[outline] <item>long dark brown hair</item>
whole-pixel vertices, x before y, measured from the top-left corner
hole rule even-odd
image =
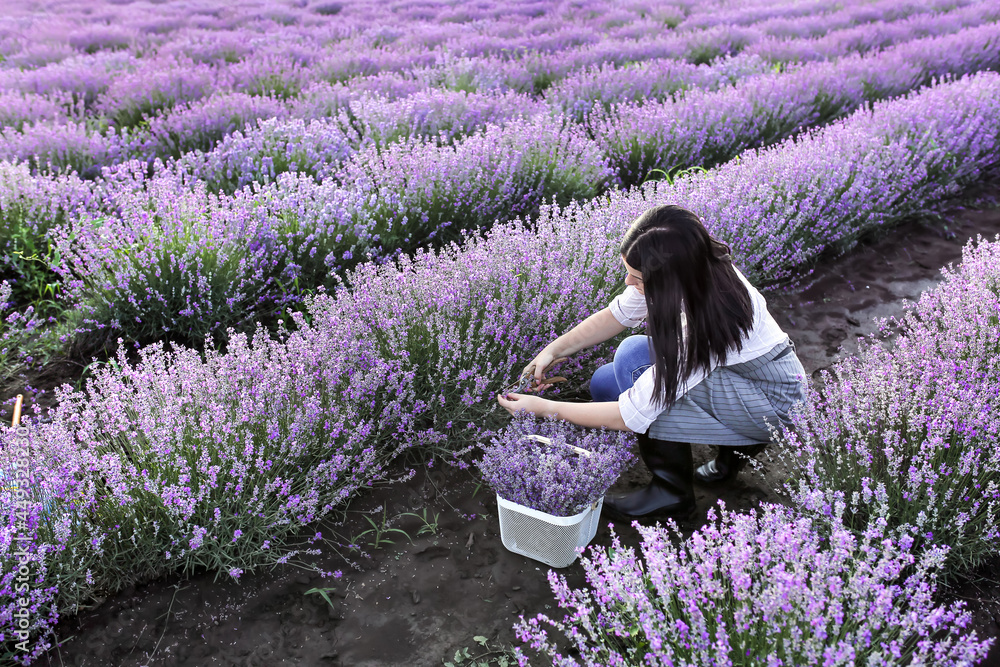
[[[652,345],[655,370],[654,401],[665,408],[676,402],[678,387],[686,377],[699,368],[709,372],[713,356],[723,365],[730,349],[741,350],[743,337],[752,328],[753,308],[749,292],[732,265],[729,246],[711,237],[696,214],[678,206],[666,205],[649,209],[633,223],[621,243],[620,252],[629,266],[641,273],[648,312],[647,325]],[[687,328],[686,344],[682,336],[681,311],[686,312]]]

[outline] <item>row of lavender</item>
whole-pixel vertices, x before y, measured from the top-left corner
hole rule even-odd
[[[518,622],[517,634],[531,652],[559,665],[708,664],[748,664],[767,654],[771,664],[879,664],[972,665],[984,658],[991,640],[960,634],[972,618],[961,604],[937,604],[935,583],[968,572],[996,558],[1000,539],[1000,239],[968,244],[959,269],[945,268],[943,284],[923,295],[896,324],[902,332],[890,350],[875,340],[866,343],[859,355],[838,363],[794,418],[795,431],[779,438],[780,456],[793,474],[785,489],[793,508],[771,505],[744,515],[725,511],[685,541],[676,527],[642,529],[641,558],[616,540],[610,549],[593,549],[584,563],[588,586],[575,589],[552,571],[549,580],[565,618],[542,615]],[[549,634],[552,630],[577,650],[579,658],[567,657]],[[520,652],[522,666],[539,662]]]
[[[426,2],[354,0],[348,3],[290,2],[242,2],[222,7],[210,2],[138,4],[126,2],[107,3],[93,0],[68,6],[63,3],[3,3],[5,23],[0,24],[0,53],[15,67],[37,67],[22,52],[33,45],[48,47],[51,62],[60,50],[91,52],[104,48],[130,48],[144,53],[174,39],[177,32],[207,30],[222,35],[236,53],[249,49],[225,33],[245,29],[264,31],[289,29],[291,34],[279,35],[284,40],[294,37],[317,40],[368,34],[370,42],[414,42],[428,49],[442,42],[482,36],[484,24],[500,26],[494,31],[511,38],[545,35],[559,30],[585,28],[620,38],[636,38],[650,23],[687,32],[725,25],[743,26],[768,23],[769,34],[787,37],[839,27],[827,15],[850,25],[864,20],[893,19],[926,9],[927,2],[902,1],[886,7],[884,0],[846,0],[833,6],[816,0],[805,2],[754,2],[732,3],[721,0],[656,0],[610,4],[605,2],[578,0],[571,2],[532,0],[511,5],[482,2],[457,6],[432,0]],[[540,44],[517,44],[521,49],[538,48]],[[813,17],[813,23],[802,23],[799,19]],[[320,33],[318,37],[308,33],[310,28]],[[937,7],[962,4],[935,3]]]
[[[266,335],[232,337],[227,354],[145,348],[137,365],[122,358],[99,372],[87,391],[64,393],[51,423],[33,423],[29,429],[36,493],[23,531],[26,541],[15,542],[16,517],[11,513],[2,543],[4,564],[17,562],[14,544],[26,545],[32,580],[32,632],[41,637],[59,613],[103,591],[164,572],[206,566],[238,576],[242,569],[294,554],[288,535],[329,513],[367,482],[385,474],[385,463],[404,447],[423,446],[450,458],[455,440],[471,444],[489,437],[500,423],[493,397],[512,366],[579,319],[608,302],[621,283],[614,245],[627,224],[653,202],[674,201],[698,211],[715,234],[729,241],[751,281],[766,282],[825,248],[845,248],[862,231],[885,225],[951,194],[1000,160],[1000,76],[984,73],[873,107],[816,133],[744,157],[718,169],[590,202],[546,207],[530,229],[517,220],[438,253],[421,252],[392,264],[364,264],[348,276],[353,287],[311,299],[294,332],[279,342]],[[948,513],[927,504],[920,528],[924,535],[948,535],[953,554],[995,549],[996,510],[980,515],[972,487],[954,487]],[[2,468],[10,469],[24,444],[5,432]],[[964,513],[976,516],[977,533],[942,526]],[[607,349],[574,358],[570,372],[590,369]],[[978,440],[982,453],[955,450],[956,461],[989,454],[993,439]],[[7,605],[0,616],[9,640],[15,605]],[[12,593],[16,568],[4,567],[4,596]],[[906,489],[913,511],[928,498]],[[891,472],[881,481],[886,485],[906,482]],[[963,485],[967,478],[954,474],[945,481]],[[950,569],[974,561],[952,558]],[[42,493],[56,508],[47,515]],[[995,484],[995,476],[968,484]]]
[[[613,42],[575,58],[573,50],[555,46],[549,56],[533,52],[512,60],[477,53],[455,57],[451,51],[428,51],[406,58],[384,48],[356,54],[339,42],[331,59],[308,62],[288,44],[285,51],[252,53],[232,64],[198,64],[176,53],[135,59],[115,52],[97,62],[71,61],[32,71],[0,70],[0,125],[7,127],[0,142],[0,157],[28,160],[36,167],[71,168],[93,177],[101,167],[131,159],[176,158],[191,150],[210,150],[223,137],[261,119],[353,116],[352,101],[390,101],[420,93],[432,96],[439,90],[474,92],[490,98],[508,92],[504,99],[478,103],[503,107],[502,116],[525,115],[538,106],[534,94],[546,87],[546,103],[555,110],[567,110],[577,116],[589,109],[596,88],[613,96],[622,91],[631,99],[670,96],[687,87],[716,86],[768,69],[769,65],[832,59],[848,53],[864,52],[926,36],[950,34],[962,28],[997,20],[1000,13],[991,3],[969,1],[967,6],[936,13],[952,5],[894,8],[889,4],[863,12],[856,8],[849,23],[863,23],[822,37],[757,43],[714,32],[682,32],[643,44]],[[740,51],[742,59],[710,70],[681,64],[676,59],[703,62]],[[470,106],[464,99],[446,96],[415,111],[424,116],[444,104],[457,106],[451,117]],[[466,132],[492,120],[488,112],[483,117],[466,118]],[[395,111],[396,126],[414,111],[412,103]],[[827,16],[795,19],[805,24],[827,21]],[[637,72],[623,64],[655,61]],[[890,24],[875,20],[883,17],[895,19]],[[362,114],[360,132],[368,129]]]
[[[671,169],[708,166],[733,158],[747,147],[770,143],[873,101],[905,92],[939,76],[1000,67],[1000,24],[990,24],[943,37],[915,40],[877,55],[849,57],[833,63],[814,63],[794,71],[757,76],[719,92],[689,92],[684,99],[594,111],[587,123],[593,135],[540,111],[528,119],[520,102],[504,108],[505,97],[437,96],[436,103],[461,101],[459,117],[442,112],[419,121],[422,99],[354,106],[354,112],[368,111],[368,133],[358,133],[349,121],[262,121],[255,130],[231,135],[210,153],[193,153],[147,178],[143,164],[129,162],[92,184],[70,177],[32,177],[25,167],[5,166],[0,205],[6,224],[0,236],[10,250],[6,264],[20,279],[14,290],[21,303],[37,301],[48,291],[59,291],[61,303],[73,305],[79,330],[93,337],[151,342],[165,337],[200,346],[208,335],[223,336],[228,327],[247,329],[256,320],[273,316],[318,284],[333,289],[337,275],[367,257],[386,257],[427,243],[460,239],[465,231],[535,213],[543,202],[592,199],[618,180],[631,181],[658,163]],[[794,262],[779,254],[774,265],[761,264],[760,278],[778,282],[790,267],[808,263],[814,255],[801,250]],[[483,115],[494,122],[449,146],[427,138],[436,132],[458,136]],[[240,187],[233,195],[209,195],[211,187]],[[361,135],[388,142],[360,142]],[[839,233],[850,236],[858,231],[845,227]],[[195,136],[178,128],[176,136]],[[748,234],[739,243],[754,243]]]
[[[210,189],[232,191],[253,181],[269,182],[284,170],[294,170],[350,187],[353,183],[352,164],[370,162],[370,155],[386,150],[410,151],[407,141],[456,145],[459,152],[464,138],[522,118],[545,119],[565,136],[573,137],[579,130],[565,118],[568,113],[582,123],[588,138],[595,140],[622,185],[637,184],[657,169],[665,171],[723,163],[747,148],[772,143],[802,128],[824,124],[869,102],[894,97],[931,82],[934,78],[1000,68],[1000,24],[990,23],[948,35],[911,40],[872,55],[845,56],[835,61],[810,63],[787,72],[772,72],[756,57],[724,59],[709,66],[693,66],[673,60],[654,60],[627,71],[611,70],[570,80],[571,96],[554,95],[539,102],[513,92],[501,95],[438,91],[414,94],[395,102],[366,97],[349,103],[334,116],[313,120],[257,121],[257,126],[233,133],[208,152],[195,151],[180,158],[180,167],[208,183]],[[155,129],[151,132],[188,137],[190,142],[209,143],[195,132]],[[440,145],[421,159],[434,161],[434,155],[449,152]],[[147,160],[158,155],[155,140],[146,151]],[[669,94],[686,87],[685,94],[675,99]],[[517,137],[521,146],[531,137]]]
[[[377,146],[417,137],[453,141],[486,125],[487,129],[510,120],[534,116],[544,124],[542,103],[517,94],[469,96],[463,93],[423,92],[396,103],[366,96],[356,100],[355,93],[339,94],[365,88],[354,81],[330,98],[321,93],[318,100],[325,113],[335,113],[336,118],[318,123],[264,121],[255,129],[239,132],[209,154],[201,153],[252,118],[283,117],[292,112],[278,100],[239,93],[211,97],[195,110],[154,118],[154,126],[138,144],[146,160],[160,152],[184,156],[181,169],[208,181],[211,188],[235,189],[253,177],[268,181],[284,170],[303,171],[322,177],[341,167],[341,162],[361,149],[361,155],[341,170],[348,187],[359,185],[366,192],[387,173],[396,173],[377,157]],[[608,182],[603,165],[594,164],[593,146],[571,128],[564,132],[557,118],[540,132],[536,155],[555,154],[556,161],[582,161],[565,180],[552,177],[558,166],[543,169],[541,185],[534,160],[523,161],[498,172],[491,181],[516,180],[512,192],[493,192],[488,187],[471,194],[494,198],[476,210],[435,211],[435,197],[453,195],[439,183],[466,170],[454,164],[475,153],[481,140],[453,155],[443,154],[428,145],[421,147],[426,160],[445,162],[441,177],[429,179],[421,191],[429,196],[410,197],[402,210],[403,216],[395,216],[391,202],[381,201],[372,207],[348,201],[335,212],[334,219],[347,229],[334,228],[331,234],[320,233],[322,255],[327,261],[320,271],[336,270],[372,249],[371,236],[375,237],[376,252],[384,245],[388,251],[422,243],[450,224],[455,229],[491,223],[497,210],[506,215],[527,212],[554,191],[567,198],[592,196]],[[4,238],[6,270],[19,277],[14,290],[19,303],[32,302],[31,295],[54,295],[61,285],[47,265],[59,258],[46,234],[68,211],[42,204],[51,215],[23,215],[25,205],[19,192],[4,192]],[[9,157],[22,158],[37,166],[46,163],[74,165],[85,171],[104,161],[122,160],[127,152],[110,146],[102,135],[75,134],[72,125],[20,133],[9,146]],[[639,81],[628,85],[628,97],[665,94],[655,87],[692,86],[714,88],[761,71],[762,61],[751,57],[725,60],[714,67],[699,67],[663,60],[647,64]],[[184,73],[142,72],[125,89],[138,85],[141,94],[171,106],[172,95],[142,88],[143,82],[205,91],[212,81],[194,73],[199,85],[185,83]],[[944,71],[958,73],[991,66],[990,62],[977,62],[977,53],[965,47],[956,62],[944,64],[924,61],[924,72],[908,82],[909,69],[894,83],[897,92]],[[946,32],[993,17],[987,4],[964,7],[979,13],[938,15],[937,30]],[[274,295],[266,295],[256,310],[231,318],[210,318],[218,331],[239,322],[242,315],[255,315],[276,307]],[[628,179],[629,139],[616,137],[619,154],[615,160]],[[868,12],[869,18],[906,16],[912,6],[893,11],[881,4]],[[604,87],[633,73],[604,69],[594,72]],[[177,325],[168,328],[184,340],[197,341],[206,332]],[[409,212],[426,227],[411,234],[399,234]],[[75,73],[54,71],[45,86],[67,88],[66,75]],[[316,283],[307,278],[318,271],[309,268],[303,276],[282,276],[308,288]],[[139,329],[162,331],[163,321],[152,315]],[[972,35],[974,44],[983,40],[984,53],[992,53],[989,34]],[[518,145],[525,138],[516,132],[499,145]],[[587,89],[587,76],[573,84],[577,92]],[[753,145],[759,141],[752,136],[735,145]],[[55,198],[74,205],[80,204],[60,193]],[[13,176],[5,181],[17,190],[22,187]],[[512,207],[504,198],[511,193],[519,198]],[[117,208],[96,210],[103,215],[115,215]],[[96,324],[100,327],[115,323],[113,318]],[[80,188],[69,183],[68,190],[74,195]],[[317,247],[309,247],[309,257],[314,259]],[[496,161],[491,153],[478,161]],[[884,94],[891,94],[892,90],[874,85]],[[26,207],[38,211],[37,201]],[[495,127],[486,145],[497,135]],[[372,232],[371,227],[391,227]],[[130,173],[128,165],[119,172]],[[341,192],[340,200],[351,198]],[[289,270],[296,271],[294,259]]]
[[[70,58],[35,69],[21,69],[14,54],[8,54],[6,67],[0,67],[0,89],[45,95],[64,95],[87,108],[116,114],[143,103],[153,110],[206,95],[205,85],[255,89],[270,77],[273,84],[300,89],[310,78],[335,82],[373,74],[403,74],[456,59],[477,68],[461,77],[471,80],[499,67],[508,76],[528,66],[552,79],[591,65],[617,64],[659,57],[683,57],[697,47],[705,52],[704,59],[742,47],[723,34],[677,29],[653,20],[647,39],[636,42],[637,35],[616,38],[614,26],[587,28],[586,36],[570,36],[575,24],[573,12],[559,12],[548,6],[538,22],[515,15],[475,26],[451,26],[473,42],[467,43],[439,25],[427,30],[419,21],[406,24],[387,39],[384,23],[351,40],[349,36],[360,31],[357,25],[345,26],[339,18],[298,30],[262,25],[251,31],[205,30],[188,33],[158,33],[163,44],[138,46],[130,53],[77,44],[76,49],[97,55]],[[788,15],[776,32],[763,23],[754,26],[764,34],[776,38],[820,36],[828,32],[881,21],[896,21],[909,16],[963,7],[972,2],[899,5],[883,0],[875,5],[859,2],[835,14],[801,15],[801,5],[776,5],[775,12]],[[13,33],[27,44],[41,44],[55,37],[66,50],[75,42],[71,31],[47,29],[48,34],[32,40],[32,27],[39,19],[35,16],[30,27],[0,27],[0,35]],[[198,65],[186,80],[176,68],[186,64]],[[873,48],[870,30],[856,48]],[[517,42],[522,32],[546,43]],[[591,50],[600,44],[595,53],[571,55],[578,50]],[[609,7],[598,7],[592,13],[600,17]],[[529,64],[516,64],[528,53]],[[524,86],[524,75],[514,77]],[[817,14],[814,6],[806,14]],[[859,41],[857,35],[845,41]]]
[[[4,19],[0,24],[0,70],[8,70],[4,82],[24,91],[45,92],[52,90],[53,76],[66,75],[65,68],[46,66],[64,63],[79,70],[83,62],[73,59],[82,54],[120,54],[123,58],[95,61],[109,64],[112,71],[91,72],[83,80],[129,74],[140,59],[181,58],[224,67],[259,56],[258,64],[285,65],[294,80],[302,77],[295,67],[322,64],[317,73],[332,81],[378,72],[402,72],[434,62],[433,53],[506,61],[533,54],[531,68],[557,77],[569,70],[609,62],[620,63],[660,56],[707,60],[728,50],[767,41],[763,53],[783,41],[816,37],[874,22],[888,22],[975,5],[975,0],[936,0],[929,2],[882,0],[848,0],[833,7],[817,2],[750,3],[739,8],[726,7],[726,3],[649,0],[616,7],[605,2],[556,2],[544,0],[519,5],[478,3],[494,15],[466,22],[410,17],[389,3],[351,2],[333,18],[316,7],[302,8],[303,20],[277,21],[267,13],[280,3],[257,3],[241,7],[154,5],[122,7],[83,2],[76,13],[65,5],[49,13],[14,2],[3,2]],[[545,58],[563,51],[572,61]],[[76,86],[54,86],[62,90],[79,90]]]

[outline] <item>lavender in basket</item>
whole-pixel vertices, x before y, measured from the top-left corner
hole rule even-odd
[[[554,516],[565,517],[576,515],[601,498],[618,477],[634,460],[631,434],[618,431],[584,429],[554,418],[540,419],[529,413],[522,412],[515,415],[511,424],[492,438],[490,444],[483,446],[484,455],[478,465],[485,480],[504,499]],[[551,444],[536,441],[530,435],[538,435],[550,440]],[[586,450],[590,455],[580,453],[576,448]]]

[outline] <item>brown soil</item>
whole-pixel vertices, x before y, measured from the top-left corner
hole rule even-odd
[[[42,664],[107,667],[113,665],[340,665],[352,667],[391,665],[432,666],[454,659],[456,651],[467,647],[474,656],[487,652],[472,639],[478,634],[489,638],[491,647],[514,643],[511,627],[521,613],[558,612],[546,581],[547,567],[506,550],[501,543],[494,496],[467,471],[423,467],[410,482],[374,488],[353,502],[344,525],[321,528],[328,537],[336,532],[364,544],[365,553],[331,545],[316,562],[327,570],[343,569],[343,578],[326,580],[292,567],[216,582],[207,574],[181,580],[158,581],[123,592],[56,627],[61,644]],[[900,314],[903,304],[938,282],[940,267],[961,260],[961,246],[978,234],[991,239],[1000,232],[1000,210],[986,206],[978,210],[954,209],[932,224],[910,223],[841,257],[822,262],[805,290],[768,296],[771,311],[796,343],[800,358],[809,373],[831,366],[839,354],[852,354],[859,337],[875,330],[875,318]],[[781,475],[768,463],[760,474],[745,471],[729,489],[698,489],[699,514],[681,527],[689,531],[702,524],[707,507],[722,498],[729,508],[746,509],[761,501],[777,499],[773,490]],[[992,579],[955,589],[950,596],[966,599],[974,613],[974,629],[982,636],[1000,637],[1000,583]],[[372,549],[373,532],[358,536],[388,516],[388,527],[405,531],[412,540],[395,531],[382,535],[395,543]],[[616,484],[616,491],[643,483],[647,475],[641,464]],[[401,514],[426,511],[437,532],[417,535],[425,521]],[[620,525],[616,529],[624,544],[638,543],[632,527]],[[593,544],[609,545],[609,529],[604,519]],[[582,569],[577,563],[563,570],[573,582],[582,583]],[[313,587],[328,588],[331,604],[318,595],[305,593]],[[1000,646],[995,645],[985,664],[1000,665]],[[709,447],[696,447],[696,464],[712,456]],[[1000,188],[992,187],[983,194],[997,196]]]

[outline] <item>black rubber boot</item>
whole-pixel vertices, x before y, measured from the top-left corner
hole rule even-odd
[[[642,460],[653,475],[653,480],[645,487],[629,494],[605,497],[603,507],[612,518],[626,520],[661,517],[689,518],[695,511],[695,499],[693,487],[693,461],[690,444],[654,439],[645,434],[638,434],[639,449]]]
[[[714,484],[726,482],[735,478],[739,472],[745,467],[749,460],[765,449],[767,443],[762,443],[745,446],[718,446],[718,453],[716,459],[698,467],[694,473],[694,479],[698,482],[704,484]]]

